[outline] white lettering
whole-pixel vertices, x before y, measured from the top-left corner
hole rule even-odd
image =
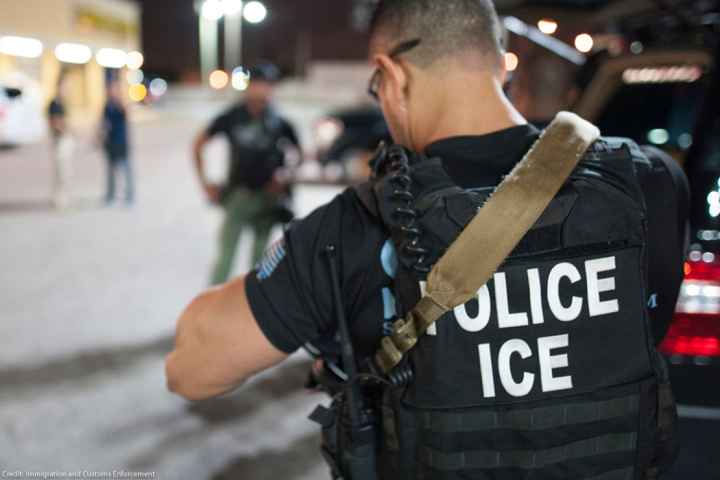
[[[562,263],[557,265],[551,270],[548,280],[548,300],[550,308],[556,318],[559,320],[567,322],[572,321],[578,318],[582,310],[583,300],[581,297],[573,297],[570,306],[566,308],[562,303],[560,296],[560,281],[564,278],[568,278],[571,283],[576,283],[582,279],[581,275],[575,266],[569,263]]]
[[[500,349],[498,356],[498,369],[501,382],[508,394],[515,397],[521,397],[527,395],[532,389],[534,382],[535,375],[527,372],[523,372],[523,378],[520,383],[516,383],[512,375],[512,371],[510,361],[513,354],[518,353],[524,359],[532,356],[532,352],[528,344],[524,341],[520,339],[513,339],[504,343]]]
[[[534,325],[543,324],[544,322],[544,317],[542,301],[542,289],[539,269],[535,268],[527,271],[529,287],[532,321]]]
[[[553,391],[573,389],[572,376],[553,377],[553,370],[557,368],[564,368],[569,366],[567,354],[552,355],[552,350],[560,348],[567,348],[569,344],[569,334],[555,336],[538,338],[538,351],[540,370],[542,388],[543,392],[551,392]]]
[[[491,398],[495,397],[495,384],[493,374],[493,368],[490,348],[490,344],[482,344],[478,346],[483,393],[485,398]]]
[[[454,310],[454,314],[461,328],[468,332],[474,333],[483,330],[489,323],[491,312],[491,301],[488,287],[485,284],[478,292],[477,298],[478,302],[478,314],[474,317],[470,317],[467,312],[466,305],[459,305]]]
[[[598,276],[601,273],[615,270],[616,266],[616,259],[614,256],[585,262],[585,266],[587,278],[589,313],[591,317],[600,316],[619,312],[619,303],[617,299],[602,301],[600,299],[600,294],[602,293],[614,291],[616,286],[614,277],[599,279]]]
[[[514,313],[510,313],[507,288],[506,273],[495,273],[494,278],[495,296],[499,328],[508,328],[528,326],[529,324],[527,313],[523,312]]]

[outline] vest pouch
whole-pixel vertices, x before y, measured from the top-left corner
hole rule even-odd
[[[339,417],[339,413],[342,409],[341,400],[335,397],[329,408],[319,404],[309,417],[310,420],[320,425],[322,441],[321,448],[321,453],[326,463],[330,469],[331,475],[333,479],[342,478],[339,450],[340,446],[339,439],[342,434],[341,430],[342,422]]]

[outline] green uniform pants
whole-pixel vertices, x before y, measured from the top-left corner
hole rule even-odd
[[[253,192],[243,189],[238,189],[229,194],[223,204],[225,211],[225,218],[220,235],[220,250],[219,257],[212,273],[211,284],[218,285],[227,281],[231,274],[242,229],[251,229],[255,236],[252,252],[252,259],[253,265],[259,261],[263,254],[270,234],[275,221],[274,210],[276,203],[276,196],[263,191]]]

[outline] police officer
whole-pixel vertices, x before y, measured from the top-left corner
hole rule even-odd
[[[236,104],[212,121],[211,125],[199,135],[194,144],[195,167],[202,187],[211,203],[223,205],[226,214],[220,237],[220,253],[213,271],[211,282],[214,286],[225,282],[230,275],[240,235],[243,228],[249,227],[255,235],[252,261],[257,263],[265,248],[274,223],[287,222],[288,211],[281,202],[287,193],[287,187],[278,174],[285,165],[285,148],[290,147],[300,148],[298,138],[291,124],[276,113],[271,104],[274,87],[279,78],[279,70],[272,64],[262,62],[249,70],[250,81],[242,103]],[[227,182],[221,186],[211,184],[205,176],[203,149],[209,140],[219,134],[226,137],[231,147],[230,167]]]
[[[655,348],[669,323],[683,273],[687,195],[686,179],[673,160],[623,139],[603,139],[595,143],[545,213],[475,299],[448,312],[423,336],[393,378],[377,378],[375,369],[363,369],[396,319],[404,316],[420,299],[428,271],[498,184],[524,156],[540,135],[505,98],[500,24],[489,0],[386,0],[379,3],[372,23],[370,60],[374,69],[369,91],[378,100],[400,150],[394,147],[374,160],[375,176],[367,188],[351,188],[288,230],[253,272],[196,299],[179,319],[176,350],[166,360],[169,389],[189,399],[203,399],[234,390],[249,377],[280,362],[303,346],[336,366],[344,316],[349,326],[368,406],[375,410],[377,461],[372,470],[374,478],[591,479],[655,479],[673,460],[675,410],[663,362]],[[342,421],[317,414],[326,431],[325,450],[336,477],[360,479],[343,449]],[[354,406],[341,405],[334,410],[340,417]],[[479,261],[482,251],[467,256],[467,263]],[[330,250],[337,260],[335,269],[326,257]],[[351,377],[348,391],[361,382]]]

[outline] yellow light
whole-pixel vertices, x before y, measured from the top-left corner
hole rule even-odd
[[[558,24],[555,20],[551,19],[541,19],[538,23],[538,27],[541,32],[548,35],[551,35],[557,32],[558,28]]]
[[[594,44],[594,40],[592,36],[586,33],[578,35],[575,39],[575,46],[577,50],[583,53],[588,53],[593,50]]]
[[[220,90],[227,86],[229,81],[229,77],[227,73],[221,70],[215,70],[210,74],[209,81],[210,86],[214,89]]]
[[[518,68],[519,64],[519,58],[515,53],[511,52],[507,52],[505,55],[505,67],[508,72],[513,72]]]
[[[144,58],[143,54],[137,51],[133,51],[127,54],[127,60],[126,64],[129,69],[135,70],[139,70],[143,66],[144,62]]]
[[[147,95],[147,91],[146,87],[142,84],[135,84],[129,87],[129,96],[132,101],[136,102],[140,102],[145,99]]]

